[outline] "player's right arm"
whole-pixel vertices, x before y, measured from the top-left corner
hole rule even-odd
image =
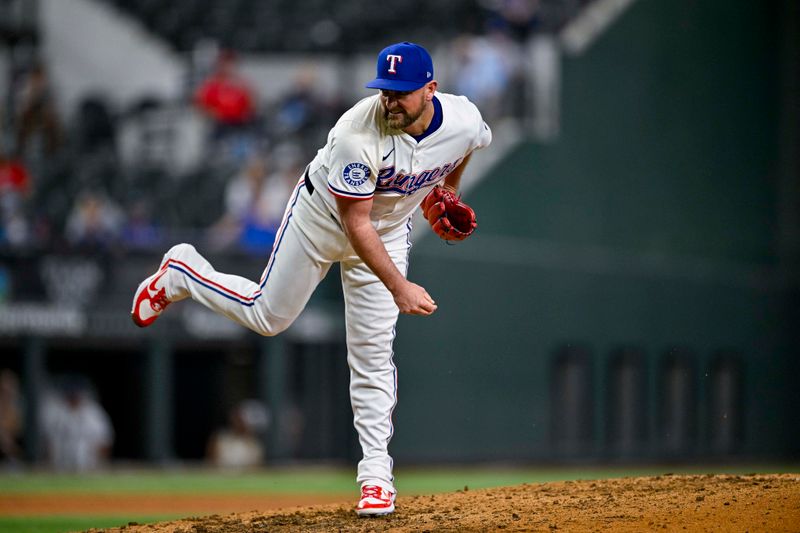
[[[391,293],[401,313],[430,316],[438,306],[424,288],[407,280],[394,264],[370,220],[370,214],[372,206],[372,199],[351,199],[336,196],[336,200],[339,214],[344,230],[354,250],[358,255],[383,283]]]
[[[381,156],[373,149],[378,145],[373,131],[351,122],[340,121],[329,136],[330,156],[328,188],[336,200],[338,214],[344,230],[355,252],[390,291],[400,312],[408,314],[429,315],[436,310],[436,304],[424,288],[408,281],[395,265],[372,224],[370,217],[377,180],[375,158]]]

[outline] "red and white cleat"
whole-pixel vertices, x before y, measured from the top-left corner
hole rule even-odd
[[[166,261],[163,266],[154,274],[144,280],[139,286],[134,297],[132,311],[132,319],[135,324],[140,327],[146,327],[152,324],[170,303],[166,296],[163,279],[168,270]]]
[[[379,486],[371,485],[364,485],[361,490],[361,498],[358,503],[356,511],[359,516],[376,516],[391,514],[395,509],[394,505],[396,494],[386,490]]]

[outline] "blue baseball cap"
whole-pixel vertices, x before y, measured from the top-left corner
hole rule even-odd
[[[378,55],[377,64],[377,75],[375,79],[367,84],[366,88],[371,88],[398,91],[414,91],[433,80],[433,63],[430,54],[422,46],[408,42],[402,42],[385,47]]]

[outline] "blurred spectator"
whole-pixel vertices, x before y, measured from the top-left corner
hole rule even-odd
[[[300,149],[290,143],[285,143],[277,147],[273,152],[274,171],[266,179],[243,220],[243,226],[239,242],[244,249],[254,254],[268,254],[271,248],[283,218],[287,202],[303,171]]]
[[[31,186],[30,181],[30,176],[22,162],[18,159],[8,157],[0,150],[0,194],[14,193],[26,196],[30,191]]]
[[[263,155],[253,152],[240,172],[228,182],[225,192],[225,212],[223,216],[211,229],[211,238],[217,248],[225,248],[239,239],[246,219],[261,195],[267,176],[267,160]]]
[[[216,466],[226,468],[249,468],[259,466],[263,463],[265,454],[263,440],[263,435],[269,425],[269,413],[263,404],[256,400],[245,400],[233,408],[229,414],[228,425],[213,434],[209,440],[207,453],[209,461]]]
[[[286,203],[303,169],[298,165],[300,151],[291,144],[287,143],[272,152],[272,173],[266,158],[259,154],[252,155],[241,172],[228,183],[225,193],[225,214],[211,229],[211,239],[216,248],[226,248],[235,242],[248,251],[258,254],[269,253],[284,214]]]
[[[61,128],[46,70],[43,64],[37,62],[30,69],[22,82],[17,99],[16,133],[17,153],[21,156],[25,155],[29,142],[37,133],[41,133],[44,149],[47,154],[53,154],[61,144]]]
[[[509,47],[503,34],[491,31],[486,37],[463,35],[452,42],[454,56],[453,67],[453,85],[455,93],[467,96],[482,112],[487,121],[500,116],[504,106],[504,99],[507,95],[511,78],[515,69],[514,58],[517,52]]]
[[[236,59],[233,52],[226,51],[219,54],[214,70],[208,78],[202,82],[195,95],[196,104],[205,112],[219,123],[229,125],[239,125],[249,123],[254,117],[254,100],[252,91],[249,85],[238,73],[236,69]]]
[[[224,248],[236,242],[245,250],[254,254],[268,254],[272,246],[283,217],[287,201],[303,170],[301,150],[293,143],[282,143],[271,152],[271,169],[262,155],[252,155],[243,171],[227,184],[225,198],[225,214],[214,226],[211,231],[211,238],[217,248]]]
[[[12,465],[21,459],[20,440],[23,428],[21,399],[19,391],[19,381],[16,374],[10,370],[4,368],[0,373],[0,462]]]
[[[105,195],[97,192],[83,192],[79,197],[67,219],[65,233],[67,239],[73,246],[104,247],[113,244],[121,233],[124,217],[121,209]]]
[[[122,231],[122,238],[124,243],[133,247],[144,248],[155,245],[160,243],[161,237],[161,228],[152,220],[151,203],[148,199],[138,199],[128,206],[127,211],[127,215],[124,227]]]
[[[253,126],[256,114],[255,95],[249,83],[237,72],[236,57],[232,51],[223,51],[218,56],[214,70],[200,85],[193,96],[196,106],[214,121],[214,139],[232,154],[234,159],[241,160],[246,152],[251,149],[254,142]]]
[[[316,93],[316,87],[318,83],[316,71],[309,67],[300,70],[295,77],[292,85],[288,92],[280,98],[276,106],[275,119],[275,133],[284,139],[288,136],[297,136],[300,140],[313,131],[325,117],[321,116],[325,110],[326,106],[324,102]]]
[[[25,203],[30,195],[32,188],[30,175],[21,160],[8,158],[0,149],[0,243],[6,242],[14,246],[24,245],[30,237],[30,225],[25,213]]]
[[[114,433],[108,414],[94,397],[89,381],[84,376],[69,376],[63,380],[56,394],[51,395],[43,401],[42,418],[43,435],[46,439],[48,456],[51,465],[58,470],[77,471],[89,471],[100,467],[109,459],[114,437]]]

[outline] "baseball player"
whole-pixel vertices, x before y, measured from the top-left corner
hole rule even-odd
[[[190,244],[175,245],[164,256],[159,269],[140,284],[133,299],[132,318],[141,328],[152,324],[171,303],[190,298],[260,334],[271,337],[285,330],[301,312],[313,291],[334,262],[339,262],[344,296],[351,402],[363,455],[356,478],[362,489],[356,512],[361,516],[393,513],[396,493],[388,445],[393,433],[392,414],[396,401],[397,376],[392,349],[398,312],[427,316],[438,309],[435,301],[424,288],[406,279],[412,214],[420,204],[434,231],[446,240],[461,240],[476,228],[474,212],[456,196],[460,178],[473,151],[491,143],[491,132],[477,108],[464,97],[438,92],[430,54],[421,46],[406,41],[385,48],[377,57],[377,77],[367,85],[380,93],[363,99],[342,115],[330,132],[326,144],[306,168],[290,198],[270,258],[258,282],[219,272]]]

